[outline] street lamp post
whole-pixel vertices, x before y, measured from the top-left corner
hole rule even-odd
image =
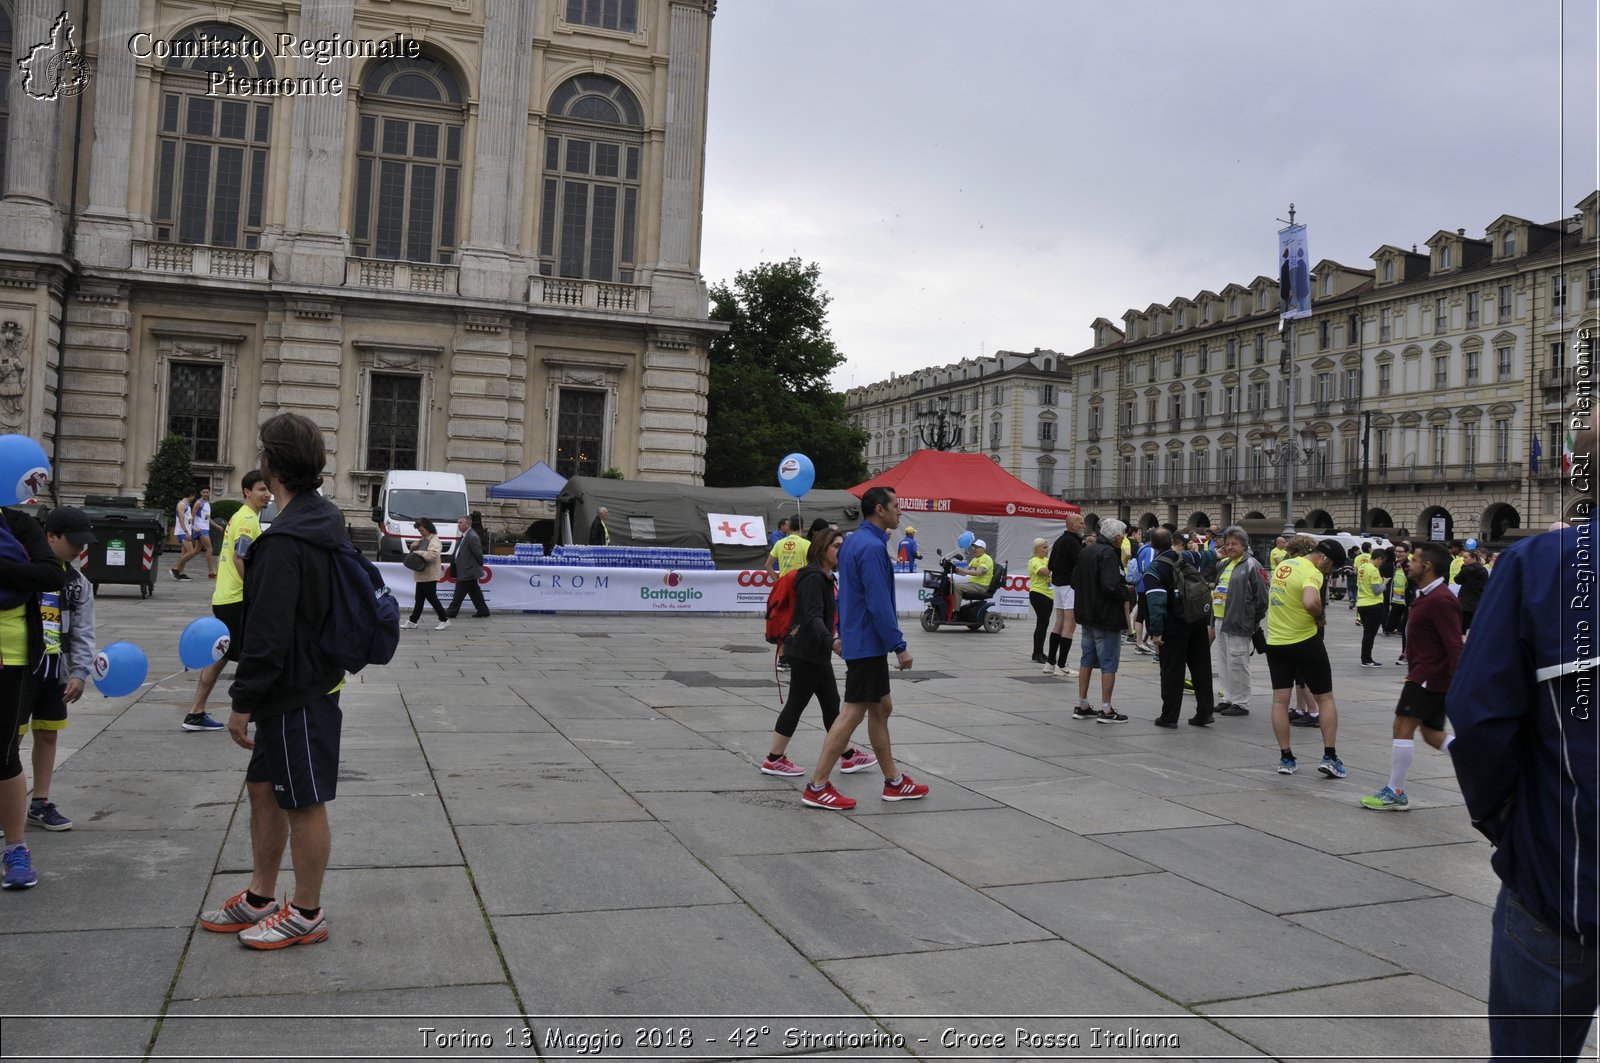
[[[1284,532],[1284,536],[1293,536],[1296,532],[1293,516],[1293,490],[1297,468],[1308,463],[1316,448],[1317,438],[1315,431],[1308,427],[1300,429],[1297,437],[1293,425],[1292,371],[1289,415],[1289,424],[1285,439],[1280,445],[1276,435],[1269,435],[1263,441],[1262,446],[1268,461],[1275,467],[1283,467],[1286,472],[1288,509]]]
[[[918,434],[925,448],[940,451],[948,451],[961,444],[962,428],[959,420],[952,421],[949,413],[950,397],[946,395],[938,398],[935,404],[924,417],[922,422],[918,427]]]

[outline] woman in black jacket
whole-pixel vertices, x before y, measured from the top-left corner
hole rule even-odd
[[[826,527],[810,537],[808,563],[796,574],[795,603],[790,628],[782,644],[783,657],[790,665],[791,690],[776,724],[769,753],[760,767],[764,774],[794,777],[806,774],[806,769],[796,766],[784,753],[795,731],[802,712],[814,694],[821,708],[825,732],[831,728],[839,712],[840,697],[832,665],[832,655],[839,652],[840,644],[836,632],[836,600],[833,574],[844,533]],[[848,748],[840,760],[840,772],[851,773],[870,767],[877,762],[876,755]]]

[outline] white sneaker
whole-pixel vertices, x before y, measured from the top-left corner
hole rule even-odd
[[[445,630],[450,626],[451,620],[449,619],[445,619],[435,626],[434,630]]]
[[[418,624],[412,621],[406,621],[401,624],[401,628],[407,630],[417,629]]]
[[[1045,666],[1042,671],[1044,676],[1053,676],[1057,675],[1057,671],[1056,666],[1052,663]]]
[[[1066,667],[1058,668],[1057,675],[1063,679],[1071,678],[1075,678],[1079,675],[1077,671]]]

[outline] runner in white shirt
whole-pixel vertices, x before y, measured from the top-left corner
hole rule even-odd
[[[217,571],[210,531],[211,504],[209,487],[202,487],[191,509],[193,537],[199,544],[206,556],[209,578],[213,580],[217,579]],[[197,548],[193,553],[198,554],[201,550]]]

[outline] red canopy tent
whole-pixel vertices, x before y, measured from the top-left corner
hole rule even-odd
[[[931,559],[934,547],[955,550],[955,538],[969,527],[987,541],[991,554],[1008,563],[1013,574],[1024,574],[1034,537],[1056,538],[1066,515],[1080,511],[1079,507],[1044,494],[1016,478],[984,454],[922,450],[870,480],[847,489],[859,498],[871,487],[881,486],[895,489],[902,510],[901,529],[914,525],[924,553]]]

